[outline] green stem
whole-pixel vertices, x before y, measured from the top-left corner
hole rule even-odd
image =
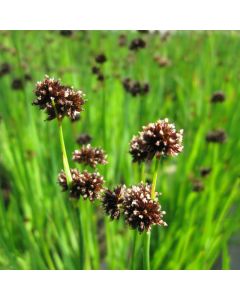
[[[143,257],[144,269],[149,270],[150,270],[150,248],[151,232],[149,231],[150,232],[146,232],[144,238],[144,253]],[[152,182],[151,191],[151,199],[154,200],[155,200],[155,194],[157,179],[158,172],[158,168],[159,162],[160,160],[156,158],[154,168],[153,178]]]
[[[59,120],[58,121],[59,132],[60,142],[62,153],[63,163],[64,169],[66,176],[68,187],[72,182],[72,178],[71,174],[68,160],[65,146],[63,133],[62,126],[62,122],[63,121]]]
[[[151,199],[154,200],[155,198],[155,193],[157,180],[158,170],[159,161],[161,160],[157,159],[156,158],[155,163],[153,177],[152,183],[151,194]]]
[[[144,250],[143,261],[143,265],[145,270],[150,270],[150,243],[151,233],[150,231],[145,233],[144,234]]]
[[[137,230],[134,230],[133,242],[132,251],[132,257],[131,266],[131,270],[135,270],[136,254],[136,249],[137,237],[138,233]]]

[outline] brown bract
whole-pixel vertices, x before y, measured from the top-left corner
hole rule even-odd
[[[150,231],[153,225],[160,225],[164,226],[168,225],[162,219],[165,212],[161,211],[161,207],[158,201],[158,192],[155,193],[155,198],[151,200],[151,185],[142,183],[127,189],[124,198],[123,205],[124,217],[127,224],[134,229],[138,230],[140,232],[146,231]]]
[[[45,79],[41,82],[38,82],[36,86],[35,94],[38,98],[32,103],[38,106],[41,110],[45,110],[48,116],[47,120],[51,120],[55,118],[62,119],[66,116],[70,118],[71,120],[75,120],[79,115],[82,110],[83,112],[83,104],[85,103],[83,91],[77,91],[72,88],[62,85],[59,80],[56,80],[45,75]]]

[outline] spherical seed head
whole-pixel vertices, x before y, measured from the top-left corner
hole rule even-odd
[[[138,81],[131,80],[130,78],[125,78],[122,83],[125,90],[133,96],[144,95],[148,93],[150,88],[148,83],[141,83]]]
[[[22,79],[20,78],[15,78],[14,80],[13,78],[12,84],[11,86],[13,90],[22,90],[24,87],[24,83]]]
[[[98,54],[95,58],[95,61],[100,64],[102,64],[106,62],[107,60],[106,56],[104,55],[106,54],[100,53],[102,54]]]
[[[87,171],[83,171],[80,175],[75,187],[79,192],[81,196],[85,199],[89,198],[91,202],[92,201],[93,201],[100,198],[100,196],[101,192],[102,194],[104,181],[102,175],[101,177],[99,173],[88,173]]]
[[[88,165],[93,168],[95,168],[97,164],[106,164],[107,162],[107,157],[103,150],[100,148],[94,148],[89,144],[86,146],[84,146],[80,149],[82,150],[75,150],[73,154],[73,158],[72,158],[75,162],[82,163],[86,165]]]
[[[134,136],[130,143],[130,148],[129,153],[130,153],[132,157],[132,161],[140,163],[146,160],[148,156],[148,153],[144,150],[144,146],[143,145],[144,141],[143,141],[142,137],[138,136]]]
[[[52,79],[45,75],[45,79],[41,82],[38,82],[36,86],[35,94],[38,98],[32,104],[39,106],[40,110],[45,110],[48,115],[47,120],[51,120],[55,118],[61,119],[66,116],[70,118],[71,120],[75,120],[79,115],[82,110],[83,112],[83,105],[85,102],[83,93],[81,91],[77,91],[61,84],[59,80]]]
[[[205,177],[209,175],[211,173],[212,169],[211,168],[203,167],[200,169],[200,173],[201,177]]]
[[[146,42],[141,38],[135,38],[137,39],[133,39],[130,44],[129,49],[133,51],[136,51],[142,48],[145,48],[146,46]]]
[[[61,187],[62,187],[62,191],[66,191],[69,190],[69,194],[71,198],[78,199],[82,196],[84,200],[85,199],[89,198],[91,202],[92,201],[99,198],[102,191],[103,191],[103,187],[104,181],[102,175],[101,177],[99,173],[88,173],[87,171],[83,171],[81,174],[77,169],[71,169],[72,181],[70,188],[67,184],[66,176],[64,172],[62,170],[58,177],[58,182]]]
[[[224,130],[220,129],[218,130],[210,131],[206,136],[206,141],[210,143],[224,143],[226,141],[227,137],[227,136]]]
[[[158,201],[158,193],[155,193],[154,199],[151,199],[151,185],[141,183],[141,184],[132,187],[127,189],[125,193],[123,204],[124,217],[127,224],[134,229],[138,230],[140,232],[147,231],[151,230],[152,225],[160,225],[164,226],[168,225],[162,219],[165,212],[161,211],[161,208]]]
[[[79,136],[76,140],[77,143],[81,145],[84,145],[88,144],[92,141],[92,137],[88,134],[86,133],[84,133],[80,135]]]
[[[2,63],[0,66],[0,77],[8,74],[11,72],[11,65],[8,63]]]
[[[218,92],[214,92],[211,98],[211,101],[212,103],[223,102],[225,101],[225,94],[221,91],[216,91]]]
[[[106,190],[103,196],[102,203],[104,209],[107,215],[109,215],[112,220],[117,219],[119,219],[121,213],[121,209],[126,189],[125,185],[119,185],[112,191],[108,189],[109,190]]]
[[[155,155],[158,158],[165,156],[175,156],[183,151],[182,138],[183,140],[183,129],[177,132],[174,124],[170,124],[167,118],[164,120],[160,120],[155,123],[151,123],[143,127],[143,129],[138,136],[133,138],[130,144],[130,152],[133,157],[133,161],[137,161],[140,162],[146,160],[152,160]]]

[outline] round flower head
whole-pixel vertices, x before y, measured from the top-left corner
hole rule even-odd
[[[79,136],[76,140],[77,143],[81,145],[84,145],[88,144],[92,141],[92,137],[88,134],[86,133],[84,133],[80,135]]]
[[[52,79],[47,76],[42,82],[38,82],[36,86],[35,94],[38,98],[32,104],[39,106],[40,110],[45,110],[48,115],[47,120],[51,120],[55,118],[61,119],[66,116],[73,120],[79,117],[80,112],[83,111],[83,105],[85,102],[84,98],[84,94],[80,91],[76,91],[72,88],[62,85],[59,80]]]
[[[211,101],[212,103],[223,102],[225,101],[225,94],[221,91],[216,91],[218,92],[214,92],[211,98]]]
[[[206,141],[210,143],[224,143],[226,141],[227,137],[227,136],[224,130],[220,129],[218,130],[210,131],[206,136]]]
[[[121,211],[122,203],[123,203],[124,195],[126,188],[124,185],[118,185],[113,191],[109,190],[109,189],[105,191],[102,202],[103,206],[104,209],[107,215],[109,215],[112,220],[117,219],[119,219]]]
[[[124,215],[126,223],[130,225],[133,229],[137,229],[140,232],[147,231],[151,230],[152,225],[160,225],[165,226],[167,225],[162,219],[165,212],[161,211],[161,207],[158,201],[158,194],[159,193],[155,192],[155,198],[151,200],[151,185],[142,183],[127,189],[124,197],[123,206]]]
[[[105,54],[102,53],[100,54],[95,57],[95,61],[100,64],[102,64],[106,62],[107,60],[107,59],[105,55]]]
[[[141,38],[137,38],[133,40],[132,40],[130,44],[129,49],[133,51],[136,51],[142,48],[145,48],[146,46],[146,42]]]
[[[59,185],[63,187],[63,191],[65,191],[69,189],[70,197],[72,198],[79,199],[81,195],[82,196],[84,200],[85,199],[89,198],[91,202],[92,201],[99,198],[100,194],[103,190],[103,186],[104,182],[103,177],[98,173],[88,173],[87,171],[83,171],[81,174],[77,169],[71,169],[72,181],[70,188],[68,188],[67,183],[66,176],[64,172],[63,171],[59,174],[58,179]]]
[[[73,154],[73,161],[87,165],[88,165],[93,168],[95,168],[97,164],[106,164],[107,162],[106,157],[107,159],[107,157],[103,150],[99,148],[92,148],[90,144],[86,145],[88,146],[84,146],[80,149],[82,150],[75,150]]]
[[[155,123],[151,123],[143,127],[143,131],[140,132],[138,136],[133,138],[130,144],[130,152],[133,157],[133,161],[137,161],[140,162],[144,160],[151,160],[155,155],[158,159],[163,156],[174,156],[179,154],[183,149],[182,141],[183,135],[183,129],[177,132],[174,124],[169,123],[168,119],[160,120]],[[137,156],[136,153],[136,148],[137,150]]]

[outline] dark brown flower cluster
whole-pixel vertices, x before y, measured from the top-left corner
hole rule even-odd
[[[92,69],[92,73],[97,76],[97,80],[101,82],[104,81],[105,77],[102,72],[100,68],[96,66],[93,66]]]
[[[72,157],[73,161],[87,165],[93,168],[95,168],[97,164],[106,164],[107,162],[107,157],[103,150],[100,148],[93,148],[89,143],[87,146],[83,146],[80,150],[75,150]]]
[[[150,88],[148,83],[141,83],[138,81],[131,80],[130,78],[127,78],[123,80],[123,86],[125,90],[133,96],[144,95],[148,93]]]
[[[225,100],[225,94],[221,91],[216,91],[218,92],[214,92],[211,98],[211,102],[213,103],[224,102]]]
[[[112,220],[117,219],[119,219],[121,212],[122,205],[124,198],[125,191],[126,189],[125,185],[119,185],[112,191],[108,189],[105,192],[102,201],[103,207],[107,215],[109,215]]]
[[[130,153],[132,156],[134,162],[142,162],[148,160],[152,160],[154,156],[157,158],[164,156],[175,156],[182,152],[183,148],[182,142],[183,136],[183,130],[176,131],[174,124],[169,123],[168,119],[163,119],[165,120],[160,120],[155,123],[151,123],[146,126],[143,126],[143,130],[139,134],[138,136],[134,136],[130,144]]]
[[[158,200],[158,192],[155,193],[155,198],[151,200],[151,185],[141,183],[141,184],[128,188],[128,189],[124,186],[119,186],[112,191],[106,190],[103,199],[103,206],[106,213],[113,219],[119,219],[120,215],[122,214],[126,223],[132,228],[137,230],[140,232],[147,231],[151,230],[152,225],[161,225],[165,226],[167,225],[162,219],[165,212],[161,210]]]
[[[39,106],[40,110],[45,110],[48,116],[47,120],[51,120],[55,118],[61,119],[66,116],[70,118],[71,120],[75,120],[79,115],[82,110],[83,112],[83,105],[85,102],[84,95],[81,91],[77,91],[72,88],[62,85],[59,80],[52,79],[47,76],[42,82],[37,82],[36,89],[35,93],[38,98],[32,104]]]
[[[129,47],[130,50],[134,51],[138,51],[138,50],[146,47],[146,42],[141,38],[135,38],[137,39],[133,39],[130,44]]]
[[[69,37],[73,35],[73,31],[71,30],[60,30],[60,35],[64,36],[65,37]]]
[[[95,58],[95,61],[100,64],[102,64],[106,62],[107,60],[107,59],[104,53],[100,53],[102,54],[98,54]]]
[[[158,192],[155,193],[155,199],[151,199],[151,185],[141,183],[141,184],[132,187],[127,189],[123,203],[123,208],[125,221],[134,229],[136,229],[140,232],[147,231],[151,230],[152,225],[160,225],[164,226],[168,225],[162,219],[165,212],[161,211],[161,207],[158,201]]]
[[[81,173],[76,169],[71,169],[72,182],[69,188],[68,186],[66,176],[63,170],[58,177],[58,182],[60,186],[61,186],[63,191],[65,191],[69,190],[69,194],[71,198],[78,199],[82,196],[84,200],[85,199],[89,198],[91,202],[92,201],[100,198],[103,188],[104,181],[102,175],[101,177],[99,173],[89,173],[86,171],[81,172]]]
[[[16,78],[12,80],[11,88],[14,90],[20,90],[24,89],[24,83],[22,79],[20,78]]]
[[[86,133],[82,133],[84,134],[80,134],[76,140],[76,142],[80,145],[84,145],[88,144],[92,141],[92,137],[88,134]]]
[[[11,67],[9,63],[2,63],[0,66],[0,77],[8,74],[11,72]]]
[[[220,129],[218,130],[210,131],[206,136],[206,141],[210,143],[224,143],[226,141],[227,137],[227,136],[224,130]]]

